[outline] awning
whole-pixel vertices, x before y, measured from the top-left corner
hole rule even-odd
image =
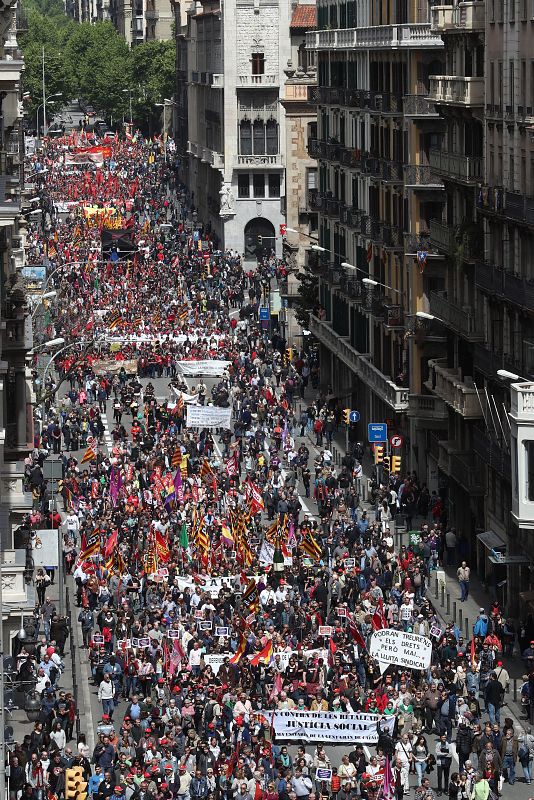
[[[488,550],[505,548],[506,544],[502,538],[498,534],[492,530],[488,530],[477,535],[477,538]]]
[[[509,555],[503,554],[501,558],[495,558],[495,556],[491,555],[488,556],[488,560],[492,563],[498,565],[525,565],[531,563],[531,559],[525,555],[515,554],[517,555]]]

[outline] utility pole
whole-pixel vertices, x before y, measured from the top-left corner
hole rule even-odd
[[[45,71],[45,48],[43,44],[42,51],[42,85],[43,107],[43,138],[46,136],[47,132],[46,102],[46,94]]]

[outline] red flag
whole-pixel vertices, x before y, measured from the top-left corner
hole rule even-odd
[[[280,673],[277,673],[274,680],[273,687],[269,696],[269,701],[273,700],[281,693],[283,686],[282,678]]]
[[[273,656],[273,645],[272,640],[269,640],[262,650],[252,656],[249,656],[249,659],[252,666],[257,666],[261,663],[269,666]]]
[[[238,646],[235,654],[229,659],[229,663],[233,664],[237,664],[245,653],[247,642],[246,638],[242,632],[240,632],[240,638]]]
[[[476,664],[475,647],[474,636],[471,640],[471,663],[474,670]]]
[[[380,630],[388,627],[387,622],[384,615],[383,608],[383,601],[380,599],[378,604],[372,617],[372,625],[374,630]]]
[[[117,545],[118,539],[118,529],[115,529],[112,533],[107,542],[105,548],[104,554],[106,560],[111,556],[113,552]]]
[[[351,634],[354,640],[358,646],[361,650],[367,650],[366,643],[353,617],[349,616],[348,619],[348,627]]]
[[[337,646],[334,641],[333,638],[330,638],[329,645],[329,655],[328,659],[330,666],[332,666],[334,662],[334,658],[335,654],[337,651]]]

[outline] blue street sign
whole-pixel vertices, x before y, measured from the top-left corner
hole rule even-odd
[[[368,441],[371,443],[379,442],[383,442],[387,441],[387,425],[384,423],[368,423]]]
[[[260,307],[259,310],[259,317],[260,321],[269,321],[270,317],[270,311],[269,307]]]
[[[349,419],[351,423],[357,423],[360,419],[360,413],[356,410],[351,410],[349,415]]]

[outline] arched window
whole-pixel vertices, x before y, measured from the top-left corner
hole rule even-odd
[[[254,121],[253,130],[254,154],[265,154],[265,128],[263,120],[258,119]]]
[[[240,123],[240,129],[239,133],[240,137],[240,155],[252,155],[252,129],[250,121],[245,120]]]
[[[279,152],[278,137],[278,126],[275,120],[268,120],[266,127],[266,153],[269,155],[275,155]]]

